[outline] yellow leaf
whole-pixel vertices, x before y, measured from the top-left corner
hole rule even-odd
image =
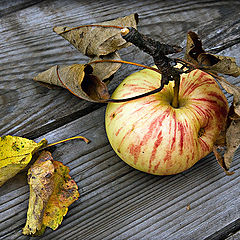
[[[69,175],[69,168],[65,166],[60,162],[56,161],[52,161],[55,168],[54,179],[54,189],[52,194],[45,209],[43,219],[43,225],[51,228],[54,230],[60,225],[62,221],[64,216],[67,214],[68,208],[72,203],[78,199],[79,195],[77,184],[73,181]]]
[[[25,227],[23,229],[23,234],[28,235],[33,235],[38,236],[43,234],[46,227],[50,227],[54,230],[61,224],[63,217],[67,214],[68,208],[73,202],[77,200],[79,196],[77,184],[73,181],[69,175],[69,168],[65,166],[60,162],[53,160],[51,153],[47,151],[43,151],[40,155],[36,162],[32,165],[28,172],[28,181],[30,188],[30,194],[29,205],[27,215],[27,219]]]
[[[52,162],[52,157],[50,153],[51,152],[43,151],[40,155],[36,161],[31,167],[28,172],[28,183],[30,187],[30,192],[29,205],[27,215],[27,220],[24,228],[23,229],[23,234],[28,235],[32,234],[33,235],[42,229],[43,214],[49,199],[53,191],[53,187],[54,183],[53,182],[54,166]]]
[[[41,147],[47,144],[47,142],[44,138],[41,142],[37,143],[31,140],[25,138],[14,136],[7,135],[9,136],[2,136],[0,139],[0,186],[2,186],[6,181],[14,176],[20,171],[26,167],[31,160],[32,159],[32,155]]]

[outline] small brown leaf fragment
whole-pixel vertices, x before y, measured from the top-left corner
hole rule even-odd
[[[236,113],[239,117],[240,115],[240,87],[233,85],[226,80],[225,78],[221,77],[217,77],[218,82],[219,82],[224,89],[229,93],[233,95],[233,109],[234,113]]]
[[[190,62],[197,66],[198,66],[198,57],[201,53],[205,53],[204,49],[202,47],[202,43],[200,39],[196,33],[191,31],[189,31],[187,35],[187,42],[185,54],[184,58],[185,60]]]
[[[75,64],[68,66],[54,66],[47,70],[37,75],[34,79],[36,81],[44,82],[49,84],[63,87],[67,89],[72,93],[82,99],[92,102],[98,102],[101,100],[109,98],[109,95],[106,84],[100,80],[96,76],[92,74],[93,69],[90,65],[84,64]]]
[[[232,57],[223,56],[210,54],[211,53],[201,53],[197,58],[200,65],[204,67],[204,69],[208,70],[212,72],[220,73],[237,77],[240,75],[240,68],[236,63],[236,59]]]
[[[83,54],[90,57],[95,56],[107,55],[120,49],[131,45],[125,41],[121,36],[120,31],[122,29],[111,27],[102,27],[86,26],[73,28],[57,26],[53,28],[53,31],[60,35],[68,41]],[[132,14],[122,18],[118,18],[114,20],[102,22],[103,23],[97,23],[94,25],[107,25],[125,27],[132,27],[136,28],[138,21],[138,14]]]
[[[43,151],[40,155],[36,161],[31,167],[28,172],[28,183],[30,187],[30,192],[29,205],[27,215],[27,219],[25,227],[23,229],[23,235],[33,235],[38,231],[42,229],[42,224],[44,211],[50,197],[53,191],[53,182],[54,166],[52,162],[52,157],[50,153],[51,152]]]
[[[198,67],[200,67],[213,73],[220,73],[233,76],[236,77],[240,75],[240,68],[236,63],[236,59],[232,57],[216,55],[208,53],[203,49],[201,40],[197,34],[193,32],[189,31],[187,35],[187,44],[184,59],[192,63]]]
[[[94,63],[90,65],[93,67],[93,72],[92,74],[96,76],[101,80],[109,79],[121,66],[121,63],[114,63],[108,62],[105,62],[101,63]],[[93,57],[89,62],[101,60],[121,60],[120,55],[117,53],[119,52],[114,52],[107,55],[98,57],[98,56]]]
[[[225,169],[229,169],[233,159],[235,151],[236,151],[240,144],[240,88],[229,83],[225,78],[217,76],[217,80],[225,90],[229,93],[233,95],[233,101],[229,111],[227,123],[227,127],[225,131],[225,136],[226,150],[224,154],[224,158],[223,158]]]
[[[188,212],[190,209],[191,211],[191,207],[189,203],[186,208]]]
[[[235,152],[240,145],[240,117],[239,120],[233,120],[230,125],[227,129],[226,134],[226,144],[227,148],[224,154],[224,162],[228,170],[230,167],[230,165],[234,156]]]
[[[216,146],[213,146],[213,152],[215,156],[215,159],[216,157],[218,163],[222,169],[223,169],[227,176],[228,174],[229,176],[235,173],[233,172],[229,172],[227,167],[226,167],[224,159],[220,153],[218,151],[218,146],[214,145]]]

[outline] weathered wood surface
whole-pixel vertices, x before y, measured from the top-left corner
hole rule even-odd
[[[240,229],[239,173],[240,169],[240,155],[238,150],[231,169],[237,172],[231,176],[226,176],[217,164],[212,153],[186,172],[173,176],[161,177],[149,175],[133,169],[120,160],[112,150],[106,137],[104,126],[105,105],[89,103],[79,99],[63,89],[49,90],[31,80],[35,75],[53,65],[62,64],[82,63],[88,59],[82,55],[67,42],[52,31],[53,26],[59,25],[76,26],[109,20],[136,12],[140,15],[139,31],[156,39],[185,46],[187,30],[197,31],[202,38],[205,47],[223,55],[235,56],[239,64],[240,56],[239,51],[240,1],[129,1],[45,1],[34,1],[20,0],[18,1],[1,1],[0,8],[0,60],[0,102],[1,106],[0,117],[0,135],[9,134],[28,137],[37,140],[46,137],[51,142],[78,135],[82,135],[92,140],[90,144],[78,141],[67,143],[58,147],[53,154],[54,158],[69,166],[71,175],[79,186],[81,198],[71,206],[61,226],[55,231],[48,229],[40,239],[210,239],[238,239],[239,233],[229,236]],[[20,233],[25,223],[29,193],[25,171],[9,181],[0,190],[0,239],[31,239]],[[132,46],[119,52],[124,60],[142,63],[149,65],[153,63],[150,57]],[[121,80],[132,72],[137,71],[136,67],[123,65],[110,84],[112,91]],[[229,81],[239,85],[239,79],[228,77]],[[229,101],[232,97],[227,94]],[[190,204],[190,210],[186,209]]]

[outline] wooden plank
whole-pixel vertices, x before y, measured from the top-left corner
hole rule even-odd
[[[56,64],[69,64],[85,62],[89,59],[83,56],[66,41],[52,32],[52,27],[58,25],[65,25],[74,26],[108,20],[138,11],[140,15],[140,21],[139,28],[142,32],[159,40],[167,41],[171,43],[181,44],[185,39],[188,30],[198,30],[208,48],[217,47],[224,49],[229,42],[234,43],[239,42],[238,32],[235,30],[239,24],[237,8],[239,1],[207,2],[197,2],[173,1],[168,4],[166,2],[140,1],[129,4],[124,1],[117,2],[105,1],[96,3],[92,1],[82,3],[63,1],[40,2],[32,5],[28,1],[20,3],[17,0],[13,11],[1,18],[0,31],[1,50],[0,55],[1,63],[0,68],[1,76],[0,80],[1,108],[0,116],[1,120],[0,127],[0,135],[7,134],[14,134],[33,138],[65,124],[94,110],[100,106],[82,101],[65,90],[49,90],[32,81],[33,77],[38,73]],[[148,64],[152,64],[152,59],[134,47],[121,50],[122,59]],[[115,77],[115,81],[110,87],[110,91],[126,76],[138,68],[124,65]],[[11,4],[7,2],[3,6],[7,12],[14,3],[11,0]],[[20,5],[27,8],[21,9]]]
[[[71,175],[77,183],[81,192],[81,198],[72,205],[60,228],[56,231],[47,230],[43,239],[77,239],[80,235],[82,239],[132,239],[151,238],[155,237],[173,239],[180,237],[184,239],[203,239],[212,235],[232,223],[239,221],[239,170],[240,166],[239,157],[239,151],[232,168],[238,173],[231,176],[226,176],[217,164],[212,154],[203,159],[192,168],[185,172],[174,176],[160,177],[147,174],[135,170],[128,166],[115,155],[108,143],[104,128],[104,114],[105,108],[103,107],[86,116],[43,136],[52,142],[71,135],[83,135],[93,141],[89,144],[77,141],[64,144],[53,153],[54,158],[61,161],[71,168]],[[24,225],[27,207],[28,191],[24,181],[21,186],[11,191],[7,191],[9,183],[2,187],[4,194],[0,193],[0,202],[2,210],[0,214],[0,239],[28,239],[21,234],[21,229]],[[190,210],[186,209],[190,204]]]
[[[0,61],[0,102],[1,106],[0,119],[0,135],[8,133],[38,139],[45,137],[51,142],[77,135],[84,135],[93,141],[87,145],[83,142],[75,141],[60,145],[53,154],[54,158],[70,167],[72,176],[79,186],[81,198],[71,206],[68,213],[59,229],[55,231],[48,229],[42,239],[187,239],[223,239],[240,228],[239,201],[239,150],[231,168],[237,172],[232,176],[226,176],[217,164],[212,154],[198,162],[194,167],[183,173],[173,176],[161,177],[149,175],[138,171],[128,166],[118,158],[109,145],[104,128],[104,116],[105,106],[85,102],[73,96],[65,90],[49,90],[32,81],[33,76],[55,64],[69,64],[86,61],[87,58],[81,55],[64,40],[51,31],[54,25],[65,25],[74,26],[108,20],[138,11],[140,15],[140,31],[159,40],[184,45],[187,30],[197,30],[203,39],[206,48],[215,48],[215,52],[236,57],[240,62],[239,43],[239,1],[210,1],[204,2],[190,1],[138,1],[129,3],[128,1],[73,1],[33,1],[5,1],[0,8],[0,38],[1,44]],[[2,187],[0,193],[0,239],[30,239],[20,233],[25,223],[29,191],[26,183],[26,171],[19,174]],[[121,55],[126,60],[143,63],[149,65],[153,63],[151,58],[134,47],[121,50]],[[114,89],[121,79],[138,68],[124,65],[115,77],[115,82],[111,83],[110,90]],[[239,85],[239,79],[227,78],[232,82]],[[232,97],[227,94],[229,101]]]
[[[240,239],[240,231],[237,232],[228,237],[226,240],[236,240]]]

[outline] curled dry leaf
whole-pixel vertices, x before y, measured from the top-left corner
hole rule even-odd
[[[220,73],[233,76],[236,77],[240,75],[240,68],[236,63],[236,59],[232,57],[222,56],[215,55],[208,53],[201,53],[198,57],[198,61],[200,65],[204,67],[204,69],[208,70],[212,72]]]
[[[121,36],[119,28],[109,27],[94,27],[82,26],[74,28],[64,27],[59,26],[53,28],[53,31],[60,35],[68,41],[83,54],[90,57],[105,55],[107,55],[129,45]],[[138,21],[138,14],[131,14],[131,15],[116,19],[111,21],[106,21],[101,23],[97,23],[93,25],[101,25],[127,27],[132,27],[136,28]]]
[[[240,68],[236,63],[236,59],[232,57],[223,56],[211,54],[206,52],[205,51],[202,46],[202,43],[200,39],[196,33],[189,31],[187,37],[187,43],[185,55],[184,59],[202,68],[211,72],[220,73],[233,76],[236,77],[240,75]]]
[[[228,170],[230,167],[230,165],[234,156],[235,152],[240,145],[240,117],[239,120],[233,120],[228,128],[227,127],[226,134],[226,146],[227,148],[224,154],[224,162]]]
[[[185,54],[184,59],[192,63],[197,66],[198,66],[198,57],[200,54],[205,52],[202,47],[202,43],[200,39],[196,33],[191,31],[189,31],[187,35],[187,41]]]
[[[71,92],[75,95],[85,100],[92,102],[98,102],[104,99],[108,99],[109,95],[106,84],[98,79],[99,78],[92,74],[93,69],[90,65],[84,64],[76,64],[68,66],[54,66],[47,70],[37,75],[33,80],[38,81],[67,88]]]
[[[27,215],[27,219],[25,227],[23,229],[23,234],[28,235],[35,234],[42,229],[43,214],[49,199],[53,191],[54,184],[53,182],[54,166],[52,162],[52,158],[50,153],[44,150],[36,161],[31,167],[28,172],[28,183],[30,187],[30,192],[29,205]]]
[[[131,15],[121,18],[92,25],[86,25],[73,28],[63,27],[55,27],[53,30],[67,40],[83,54],[90,57],[92,61],[105,59],[112,60],[121,60],[117,50],[130,45],[122,38],[120,29],[127,26],[136,28],[138,21],[138,14],[131,14]],[[49,84],[65,87],[66,88],[75,95],[85,100],[93,102],[101,102],[101,100],[108,99],[109,95],[105,84],[103,81],[107,82],[120,67],[121,63],[110,63],[108,62],[96,64],[88,65],[75,64],[70,66],[63,66],[59,67],[60,80],[57,73],[57,65],[36,76],[34,79],[49,87]]]
[[[230,175],[229,176],[235,173],[233,172],[229,172],[225,164],[224,158],[223,158],[222,154],[218,151],[219,147],[215,145],[213,147],[213,152],[217,161],[218,161],[218,163],[224,171],[226,174],[226,175]]]
[[[73,202],[77,200],[79,196],[77,184],[72,180],[69,174],[69,168],[65,166],[60,162],[53,160],[51,153],[47,151],[43,151],[37,160],[29,170],[28,175],[28,181],[30,188],[30,194],[26,225],[23,229],[23,234],[28,235],[42,235],[48,226],[54,230],[61,224],[63,217],[67,214],[68,208]]]
[[[233,95],[233,100],[232,105],[230,108],[227,127],[225,131],[225,138],[226,150],[224,154],[224,164],[227,170],[228,168],[229,170],[235,152],[239,146],[240,144],[240,88],[229,83],[225,78],[221,77],[218,76],[217,79],[218,81],[225,90],[229,93]]]
[[[240,116],[240,87],[233,85],[226,80],[225,78],[221,77],[218,76],[217,79],[218,81],[225,90],[229,93],[233,95],[233,112],[239,116]],[[232,113],[231,115],[233,115]]]
[[[46,146],[47,142],[44,138],[41,142],[37,143],[31,140],[24,138],[15,136],[11,136],[9,135],[7,136],[2,136],[0,139],[0,186],[2,186],[6,181],[14,176],[20,171],[26,167],[31,160],[32,159],[32,155],[41,147]]]

